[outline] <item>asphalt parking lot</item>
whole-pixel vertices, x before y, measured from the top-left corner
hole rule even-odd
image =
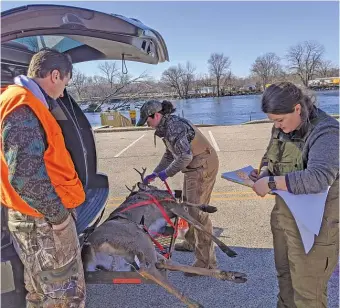
[[[239,254],[236,258],[230,259],[216,248],[218,262],[221,269],[238,271],[247,273],[248,281],[244,284],[235,284],[206,277],[186,277],[181,273],[170,273],[170,281],[186,295],[199,302],[205,307],[217,308],[228,307],[243,307],[258,308],[276,307],[276,296],[278,289],[274,265],[272,239],[269,222],[270,214],[274,201],[272,196],[261,198],[256,196],[251,189],[227,181],[221,178],[221,173],[250,165],[257,168],[269,140],[271,124],[264,124],[208,127],[199,128],[216,148],[220,162],[220,171],[212,194],[211,205],[218,207],[218,212],[211,215],[215,234]],[[145,166],[150,173],[160,159],[164,151],[163,142],[158,138],[155,147],[153,131],[128,131],[120,132],[95,134],[99,167],[99,171],[106,173],[109,177],[110,187],[110,196],[105,215],[122,202],[129,192],[124,185],[131,187],[141,178],[132,168],[140,169]],[[138,308],[151,307],[185,307],[159,285],[144,285],[88,285],[88,294],[87,307],[92,308],[97,307]],[[330,280],[328,291],[330,308],[339,307],[339,266]],[[174,252],[173,259],[184,264],[191,264],[193,260],[193,253]],[[182,177],[180,173],[168,181],[171,189],[181,189]]]

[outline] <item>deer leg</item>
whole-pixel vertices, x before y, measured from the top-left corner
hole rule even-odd
[[[182,205],[191,208],[195,208],[200,210],[204,212],[210,213],[214,213],[218,211],[217,207],[206,204],[201,204],[199,205],[187,202],[183,202]]]
[[[209,205],[203,204],[198,206],[197,207],[197,208],[204,212],[210,213],[214,213],[217,212],[218,208],[217,210],[217,207]],[[188,203],[185,204],[188,205]],[[189,206],[191,206],[190,204]]]
[[[182,302],[188,306],[190,308],[203,308],[203,306],[197,302],[187,297],[182,294],[172,286],[170,285],[169,281],[162,276],[159,272],[156,267],[152,267],[147,269],[142,269],[138,271],[140,275],[147,279],[149,279],[153,281],[164,288],[171,294],[175,296]]]
[[[165,259],[157,262],[156,264],[156,268],[161,269],[167,269],[173,271],[178,271],[190,273],[199,275],[203,276],[207,276],[211,277],[225,281],[225,280],[230,281],[237,283],[243,283],[247,281],[246,274],[237,272],[230,271],[226,271],[215,269],[211,269],[195,267],[181,264],[174,262],[170,260]]]
[[[238,254],[237,253],[231,249],[225,244],[212,234],[204,229],[203,225],[201,224],[190,215],[186,212],[183,209],[183,211],[176,208],[172,208],[171,210],[175,215],[180,217],[186,220],[191,224],[197,229],[204,232],[204,233],[209,235],[222,251],[230,257],[234,257]]]

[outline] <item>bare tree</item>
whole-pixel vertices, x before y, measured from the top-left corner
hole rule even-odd
[[[76,69],[73,69],[72,75],[72,79],[70,87],[74,89],[78,97],[78,99],[84,98],[85,96],[86,90],[87,78],[85,74],[84,74],[80,71]]]
[[[223,93],[224,94],[225,94],[224,90],[230,91],[230,90],[232,87],[232,80],[234,77],[231,71],[228,71],[222,78],[220,82]]]
[[[194,73],[196,69],[188,60],[185,67],[183,70],[183,74],[181,80],[184,98],[187,98],[189,90],[192,88],[195,77]]]
[[[287,59],[289,64],[289,68],[291,72],[297,74],[302,82],[303,82],[304,86],[308,86],[308,81],[312,79],[316,75],[317,68],[322,60],[322,57],[324,53],[324,46],[314,41],[305,41],[289,48],[287,55]]]
[[[212,82],[212,78],[207,74],[202,74],[204,75],[200,75],[197,77],[197,81],[201,87],[211,87],[213,83]]]
[[[339,76],[339,70],[331,61],[327,60],[322,60],[324,61],[320,61],[319,65],[317,67],[317,71],[318,77],[322,78],[327,77],[335,77]]]
[[[260,78],[263,89],[265,89],[266,84],[273,82],[273,80],[277,77],[278,77],[282,70],[281,64],[280,63],[280,59],[275,53],[271,52],[267,53],[262,56],[257,57],[254,63],[252,64],[251,71],[254,75]]]
[[[99,98],[108,94],[111,90],[112,89],[110,85],[107,81],[105,77],[97,75],[95,75],[90,78],[88,78],[88,83],[87,85],[88,89],[89,97],[92,98],[96,97]]]
[[[162,76],[161,81],[170,87],[175,90],[180,98],[188,98],[188,93],[190,89],[193,85],[195,76],[194,77],[194,72],[196,68],[188,61],[184,67],[180,63],[176,66],[172,66],[163,72]]]
[[[142,74],[135,78],[131,77],[125,78],[120,78],[120,83],[116,84],[111,88],[109,92],[104,95],[103,94],[100,98],[100,102],[97,107],[94,111],[95,111],[100,108],[103,104],[108,102],[119,95],[124,97],[124,98],[120,100],[122,101],[123,105],[128,103],[131,99],[136,98],[138,98],[143,92],[143,88],[138,86],[139,87],[134,87],[133,92],[131,86],[131,85],[140,84],[144,83],[148,76],[144,71]],[[129,90],[127,88],[130,86]],[[114,108],[112,109],[116,109],[118,108]]]
[[[217,92],[217,96],[220,96],[220,82],[221,80],[227,73],[231,63],[228,57],[226,55],[225,57],[223,53],[212,53],[208,61],[209,69],[210,74],[216,79]]]
[[[181,85],[181,80],[183,73],[181,66],[180,65],[178,66],[172,66],[165,70],[162,74],[161,81],[176,91],[180,98],[183,98],[183,95]]]
[[[105,61],[104,63],[100,63],[98,66],[98,68],[102,73],[107,82],[109,83],[112,89],[116,78],[119,74],[119,70],[116,66],[116,62],[110,61],[112,62]]]

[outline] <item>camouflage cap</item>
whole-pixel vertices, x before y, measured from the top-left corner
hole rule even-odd
[[[162,110],[162,104],[160,101],[154,100],[150,100],[143,104],[143,105],[140,110],[140,118],[137,124],[137,126],[143,126],[146,122],[148,117]]]

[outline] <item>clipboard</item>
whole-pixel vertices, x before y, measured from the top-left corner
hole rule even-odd
[[[222,178],[235,183],[243,185],[248,187],[252,187],[254,183],[249,177],[249,174],[255,169],[250,165],[243,168],[228,172],[222,173],[221,176]]]

